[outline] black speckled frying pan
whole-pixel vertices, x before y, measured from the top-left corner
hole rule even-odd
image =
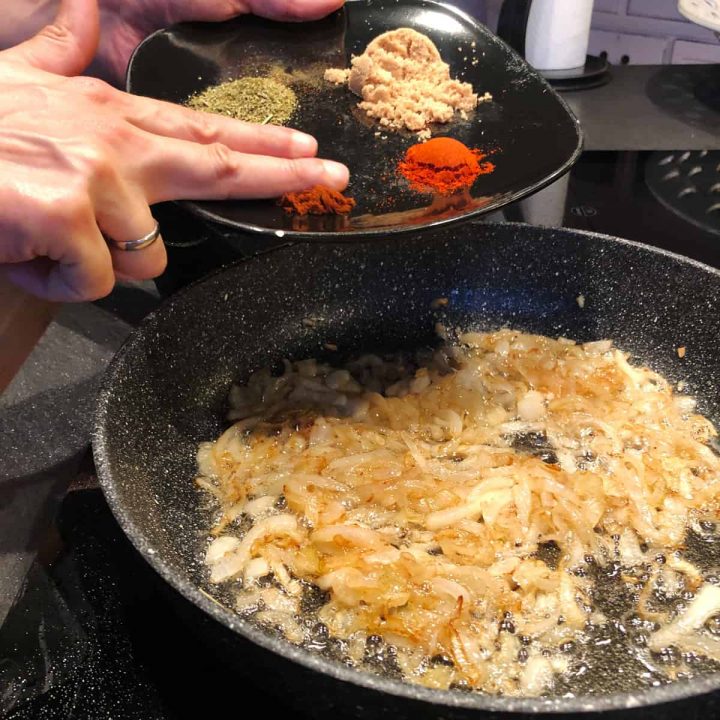
[[[257,667],[257,682],[273,680],[315,717],[431,717],[458,718],[501,715],[510,712],[578,713],[588,711],[614,711],[606,717],[626,718],[628,708],[636,708],[633,717],[670,717],[647,705],[674,702],[681,713],[690,699],[706,718],[720,717],[720,675],[629,693],[549,699],[515,699],[429,690],[362,673],[304,651],[265,633],[214,602],[205,592],[200,551],[208,521],[198,509],[199,497],[193,485],[197,443],[216,437],[223,427],[223,409],[231,381],[284,358],[329,356],[324,343],[337,344],[339,355],[383,349],[407,348],[432,343],[434,323],[488,330],[502,326],[583,340],[611,338],[641,361],[676,380],[683,379],[700,402],[700,411],[720,420],[718,340],[720,336],[720,272],[677,256],[606,236],[509,224],[466,226],[400,242],[379,241],[363,244],[305,244],[286,247],[222,270],[173,297],[139,327],[113,361],[102,388],[94,438],[94,453],[101,483],[112,510],[132,542],[161,576],[200,610],[221,639]],[[433,299],[447,297],[450,305],[440,311],[431,309]],[[312,328],[302,322],[311,315],[316,321]],[[687,348],[682,359],[676,349]]]

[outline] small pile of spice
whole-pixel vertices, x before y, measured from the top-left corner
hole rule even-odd
[[[322,89],[325,85],[324,73],[327,67],[327,63],[316,62],[298,67],[289,67],[283,63],[276,63],[268,67],[266,72],[266,76],[286,86],[300,89],[305,93],[309,91],[318,90]]]
[[[342,215],[350,213],[356,204],[355,200],[344,195],[340,192],[322,185],[318,185],[308,190],[283,194],[279,202],[280,206],[289,214],[304,215]]]
[[[449,195],[472,185],[479,175],[491,173],[496,168],[491,162],[484,160],[485,156],[481,151],[470,149],[462,143],[452,138],[441,137],[411,146],[398,165],[398,171],[406,178],[412,189],[421,192],[432,192],[441,195]]]
[[[244,77],[207,88],[202,92],[189,98],[187,105],[196,110],[220,114],[251,123],[283,125],[289,121],[297,106],[297,97],[292,89],[271,78],[263,77]]]
[[[418,133],[420,138],[430,138],[430,123],[446,123],[453,119],[456,112],[463,118],[480,103],[493,99],[487,92],[479,99],[471,84],[451,78],[449,65],[443,61],[437,48],[430,38],[410,28],[400,28],[379,35],[367,47],[363,54],[352,58],[351,68],[347,70],[332,68],[325,71],[325,80],[337,84],[348,83],[350,90],[362,98],[359,107],[383,126],[395,129],[405,128]]]

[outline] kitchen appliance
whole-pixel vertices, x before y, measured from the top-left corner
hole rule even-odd
[[[662,152],[654,153],[646,167],[646,177],[648,186],[656,197],[664,206],[684,219],[720,239],[720,152],[703,150],[696,152],[689,151],[672,153]]]

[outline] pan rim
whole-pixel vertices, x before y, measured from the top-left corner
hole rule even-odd
[[[703,695],[720,689],[720,673],[714,673],[689,680],[630,692],[550,698],[518,698],[435,690],[343,666],[279,638],[271,636],[226,608],[211,601],[186,577],[179,574],[150,545],[140,527],[124,510],[108,463],[105,428],[115,387],[115,378],[124,357],[133,349],[144,327],[153,324],[157,317],[200,284],[264,257],[299,246],[316,244],[307,241],[286,244],[238,261],[219,269],[183,288],[146,317],[129,336],[113,358],[101,382],[93,424],[92,447],[99,482],[104,496],[116,520],[129,540],[147,562],[173,588],[219,623],[262,648],[298,664],[305,668],[366,689],[436,706],[491,712],[546,714],[588,713],[655,706]],[[631,247],[652,255],[661,255],[675,262],[695,267],[720,279],[720,269],[664,249],[600,233],[571,229],[540,228],[522,223],[475,223],[491,228],[546,230],[579,236],[591,241]],[[345,249],[348,243],[328,240],[326,244]]]

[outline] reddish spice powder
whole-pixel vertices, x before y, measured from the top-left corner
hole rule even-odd
[[[461,189],[470,187],[479,175],[493,172],[495,167],[491,162],[484,160],[486,156],[481,151],[470,149],[462,143],[452,138],[440,137],[410,147],[398,165],[398,170],[408,181],[413,189],[420,192],[432,192],[442,195],[449,195]]]
[[[337,191],[322,185],[318,185],[306,191],[287,193],[281,197],[279,203],[288,214],[307,215],[320,215],[333,214],[340,215],[350,213],[356,204],[355,200]]]

